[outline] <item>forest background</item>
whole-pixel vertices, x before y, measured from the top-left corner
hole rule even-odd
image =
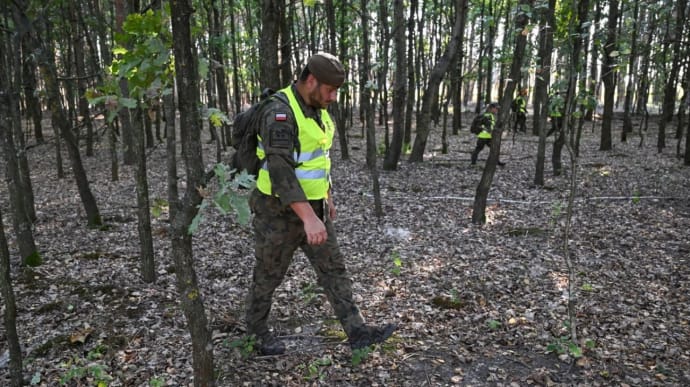
[[[0,193],[0,273],[4,322],[0,353],[0,379],[12,385],[92,384],[97,385],[377,384],[392,385],[521,383],[536,384],[687,384],[690,343],[688,329],[688,170],[690,150],[687,1],[359,1],[158,1],[5,1],[1,2],[0,131],[6,183]],[[305,261],[298,259],[272,313],[293,351],[281,358],[262,358],[252,352],[252,339],[243,335],[242,298],[251,274],[251,239],[241,185],[252,182],[245,174],[230,182],[217,164],[229,161],[232,116],[257,100],[262,87],[282,88],[294,79],[309,55],[319,51],[333,52],[347,66],[348,78],[331,113],[339,127],[334,154],[342,243],[348,254],[360,302],[372,320],[398,320],[402,326],[390,345],[349,353]],[[465,156],[474,139],[462,128],[492,100],[501,104],[494,144],[482,168],[471,168]],[[510,102],[519,88],[530,89],[530,134],[511,134]],[[556,93],[563,98],[564,126],[548,141],[549,112]],[[497,170],[498,153],[509,166]],[[551,151],[551,169],[545,164],[547,149]]]

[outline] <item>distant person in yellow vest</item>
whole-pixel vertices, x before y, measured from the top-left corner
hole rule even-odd
[[[520,131],[526,134],[526,128],[527,100],[528,90],[529,89],[525,88],[520,89],[517,97],[513,100],[511,105],[512,109],[516,114],[516,119],[513,131]]]
[[[492,134],[495,127],[497,115],[499,111],[499,104],[495,102],[488,104],[485,114],[484,112],[481,122],[481,130],[477,135],[477,141],[476,146],[471,155],[471,164],[475,166],[479,154],[485,146],[491,147],[492,143]],[[500,161],[499,160],[498,165],[502,166],[506,164]]]
[[[331,186],[331,162],[329,155],[336,127],[325,108],[337,99],[337,90],[345,80],[345,69],[336,57],[327,53],[317,53],[309,58],[298,80],[278,92],[285,94],[288,104],[274,98],[260,113],[257,154],[262,163],[257,179],[257,188],[250,194],[249,205],[254,214],[253,223],[255,238],[255,264],[252,283],[248,296],[246,310],[247,333],[256,337],[259,350],[263,355],[277,355],[285,352],[285,345],[278,335],[270,331],[267,323],[274,290],[281,284],[297,248],[302,250],[315,270],[318,280],[346,334],[351,349],[358,349],[387,340],[397,327],[393,323],[380,326],[366,325],[352,295],[351,280],[340,251],[333,222],[336,212]]]

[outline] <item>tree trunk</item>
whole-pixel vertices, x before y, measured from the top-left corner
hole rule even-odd
[[[181,125],[181,140],[187,180],[185,195],[182,199],[178,197],[169,197],[171,208],[170,234],[175,265],[177,288],[192,340],[194,386],[215,386],[213,359],[213,347],[202,297],[194,267],[192,244],[192,237],[187,230],[197,212],[202,199],[197,189],[203,185],[202,180],[204,174],[200,134],[201,130],[201,118],[198,105],[199,101],[199,87],[197,57],[191,35],[190,21],[193,10],[190,0],[171,0],[171,13],[176,76]],[[169,183],[175,180],[169,175]],[[177,190],[169,187],[169,193]],[[169,174],[173,166],[168,165]]]
[[[409,147],[411,143],[412,123],[415,111],[416,94],[417,86],[416,80],[417,68],[415,65],[416,61],[415,46],[416,37],[415,32],[415,17],[417,10],[418,0],[411,0],[410,5],[410,13],[408,21],[408,26],[407,73],[407,93],[405,111],[405,119],[403,141],[404,147]]]
[[[366,154],[367,166],[371,174],[374,197],[375,208],[374,212],[376,217],[379,218],[383,215],[376,154],[377,149],[376,145],[374,107],[372,105],[371,87],[367,86],[362,86],[361,106],[365,119],[364,125],[366,129]],[[362,12],[362,45],[363,49],[362,54],[362,65],[363,71],[360,72],[360,85],[366,85],[371,81],[368,76],[371,67],[369,54],[370,50],[368,12]],[[367,4],[367,0],[360,0],[360,5],[362,10],[366,10]]]
[[[634,90],[633,86],[638,80],[637,76],[634,71],[637,55],[637,41],[639,25],[638,23],[639,7],[639,0],[634,0],[634,6],[632,23],[632,35],[629,60],[628,65],[628,74],[629,78],[627,82],[625,95],[624,108],[624,113],[623,126],[621,134],[621,141],[626,143],[628,133],[632,133],[633,129],[631,115],[633,91]]]
[[[9,367],[10,383],[12,387],[19,387],[23,385],[22,360],[21,348],[17,331],[17,315],[15,299],[11,279],[11,274],[10,255],[2,221],[2,214],[0,211],[0,290],[4,304],[4,326],[9,352]],[[0,93],[4,94],[4,90],[0,86]]]
[[[546,147],[546,125],[549,114],[549,102],[548,89],[551,82],[551,74],[552,70],[551,59],[553,48],[553,36],[555,23],[554,12],[556,0],[549,0],[548,6],[541,13],[542,19],[540,24],[539,43],[538,75],[535,81],[534,112],[534,128],[539,138],[537,153],[534,184],[538,186],[544,186],[545,151]]]
[[[402,151],[404,137],[405,111],[406,88],[407,56],[405,52],[405,29],[404,8],[402,0],[394,0],[393,6],[394,14],[393,34],[395,54],[395,80],[392,105],[393,127],[392,141],[389,148],[383,163],[383,170],[396,170]]]
[[[455,56],[456,56],[460,46],[463,32],[461,28],[463,25],[465,6],[467,0],[455,0],[454,5],[455,19],[451,39],[448,44],[444,53],[432,70],[430,75],[429,82],[424,94],[420,115],[420,119],[417,123],[417,133],[409,160],[413,162],[422,162],[427,140],[430,130],[430,125],[431,105],[437,98],[440,84]]]
[[[137,220],[140,254],[140,268],[143,282],[151,283],[155,281],[155,268],[153,244],[151,228],[149,191],[148,184],[144,132],[141,126],[145,113],[140,105],[135,110],[135,118],[133,121],[133,133],[135,137],[135,147],[136,162],[134,168],[136,185],[137,201]]]
[[[599,150],[606,151],[612,149],[612,124],[614,111],[615,81],[615,59],[611,54],[616,50],[617,44],[617,33],[616,29],[618,17],[618,0],[609,0],[609,11],[607,27],[607,39],[604,48],[604,55],[601,72],[605,90],[604,95],[604,107]]]
[[[279,28],[280,24],[279,15],[284,13],[280,10],[285,7],[284,0],[262,0],[262,11],[261,18],[262,20],[259,46],[260,65],[260,78],[262,83],[261,87],[268,87],[277,90],[282,87],[278,63],[278,54]]]
[[[681,66],[681,56],[688,54],[681,51],[681,42],[683,38],[683,25],[688,22],[685,19],[685,12],[686,0],[675,1],[675,10],[676,20],[674,28],[671,29],[669,40],[672,44],[672,61],[670,70],[665,83],[662,110],[662,116],[659,125],[657,144],[657,149],[658,153],[662,152],[665,145],[665,128],[667,123],[671,121],[674,114],[677,91],[678,79]]]
[[[26,46],[24,42],[22,42],[22,68],[24,95],[28,115],[33,125],[35,139],[38,144],[44,143],[44,139],[42,127],[42,112],[40,100],[37,96],[37,82],[35,73],[36,69],[35,61],[30,54],[30,50]]]
[[[519,78],[527,41],[526,34],[521,33],[526,27],[529,20],[527,15],[522,11],[516,15],[515,27],[515,48],[508,82],[506,86],[505,91],[500,103],[500,110],[496,125],[492,134],[492,141],[489,156],[484,168],[480,182],[477,188],[473,207],[472,220],[473,224],[482,224],[486,222],[486,204],[488,199],[488,195],[499,158],[503,126],[509,115],[510,111],[509,107],[516,88],[516,80]],[[531,9],[532,4],[530,0],[521,0],[517,9]]]
[[[22,119],[20,109],[20,97],[18,93],[15,97],[10,99],[11,126],[14,133],[15,144],[16,153],[15,153],[18,170],[18,181],[17,179],[19,193],[23,198],[24,209],[30,223],[34,223],[37,219],[35,207],[35,201],[26,150],[26,144],[22,127]],[[21,62],[23,58],[18,55],[13,55],[13,68],[16,70],[8,72],[8,86],[12,83],[9,79],[11,73],[15,74],[14,79],[14,85],[10,86],[8,90],[20,90],[22,85],[21,72],[19,69],[23,68]],[[9,42],[7,46],[12,46]],[[27,53],[23,54],[30,57]],[[19,42],[17,46],[22,45]]]
[[[120,126],[120,135],[122,139],[123,153],[123,163],[126,165],[133,165],[136,159],[135,150],[135,143],[131,120],[131,114],[130,109],[123,108],[118,111],[118,119]],[[115,0],[115,31],[122,34],[122,25],[126,17],[129,12],[135,12],[135,10],[127,8],[126,0]],[[121,78],[119,84],[121,96],[126,98],[129,97],[129,90],[127,80],[124,78]]]
[[[23,265],[36,266],[42,263],[40,255],[37,250],[32,231],[31,222],[26,210],[25,197],[22,186],[19,163],[17,159],[17,151],[13,137],[13,119],[19,116],[19,105],[11,101],[18,101],[18,95],[10,95],[11,83],[8,78],[14,71],[6,66],[13,62],[5,58],[0,58],[0,140],[5,160],[5,178],[9,195],[13,226]],[[12,113],[11,109],[18,110]]]
[[[86,98],[86,77],[85,68],[87,68],[83,49],[84,45],[84,41],[82,37],[82,31],[77,12],[78,2],[69,2],[71,21],[74,33],[73,40],[73,45],[74,61],[77,79],[77,93],[79,115],[82,117],[82,122],[86,128],[86,148],[85,155],[89,157],[93,156],[94,152],[93,147],[94,138],[93,123],[91,119],[88,102]]]
[[[221,20],[225,17],[223,10],[218,8],[221,6],[218,2],[212,2],[211,8],[212,18],[211,17],[213,35],[217,40],[212,44],[211,51],[212,57],[215,62],[213,66],[216,84],[217,96],[217,104],[219,109],[224,113],[229,116],[229,98],[226,80],[225,63],[225,59],[223,53],[223,27]],[[222,149],[225,150],[230,141],[230,125],[224,123],[220,132],[221,137]]]

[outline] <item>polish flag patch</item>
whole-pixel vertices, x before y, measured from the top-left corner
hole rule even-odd
[[[275,121],[286,121],[287,119],[287,114],[285,113],[276,113],[275,116]]]

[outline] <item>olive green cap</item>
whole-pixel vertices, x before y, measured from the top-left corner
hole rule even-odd
[[[345,71],[343,65],[336,57],[331,54],[323,52],[319,52],[310,57],[307,63],[307,67],[309,71],[318,81],[332,86],[339,87],[342,85],[345,79]]]

